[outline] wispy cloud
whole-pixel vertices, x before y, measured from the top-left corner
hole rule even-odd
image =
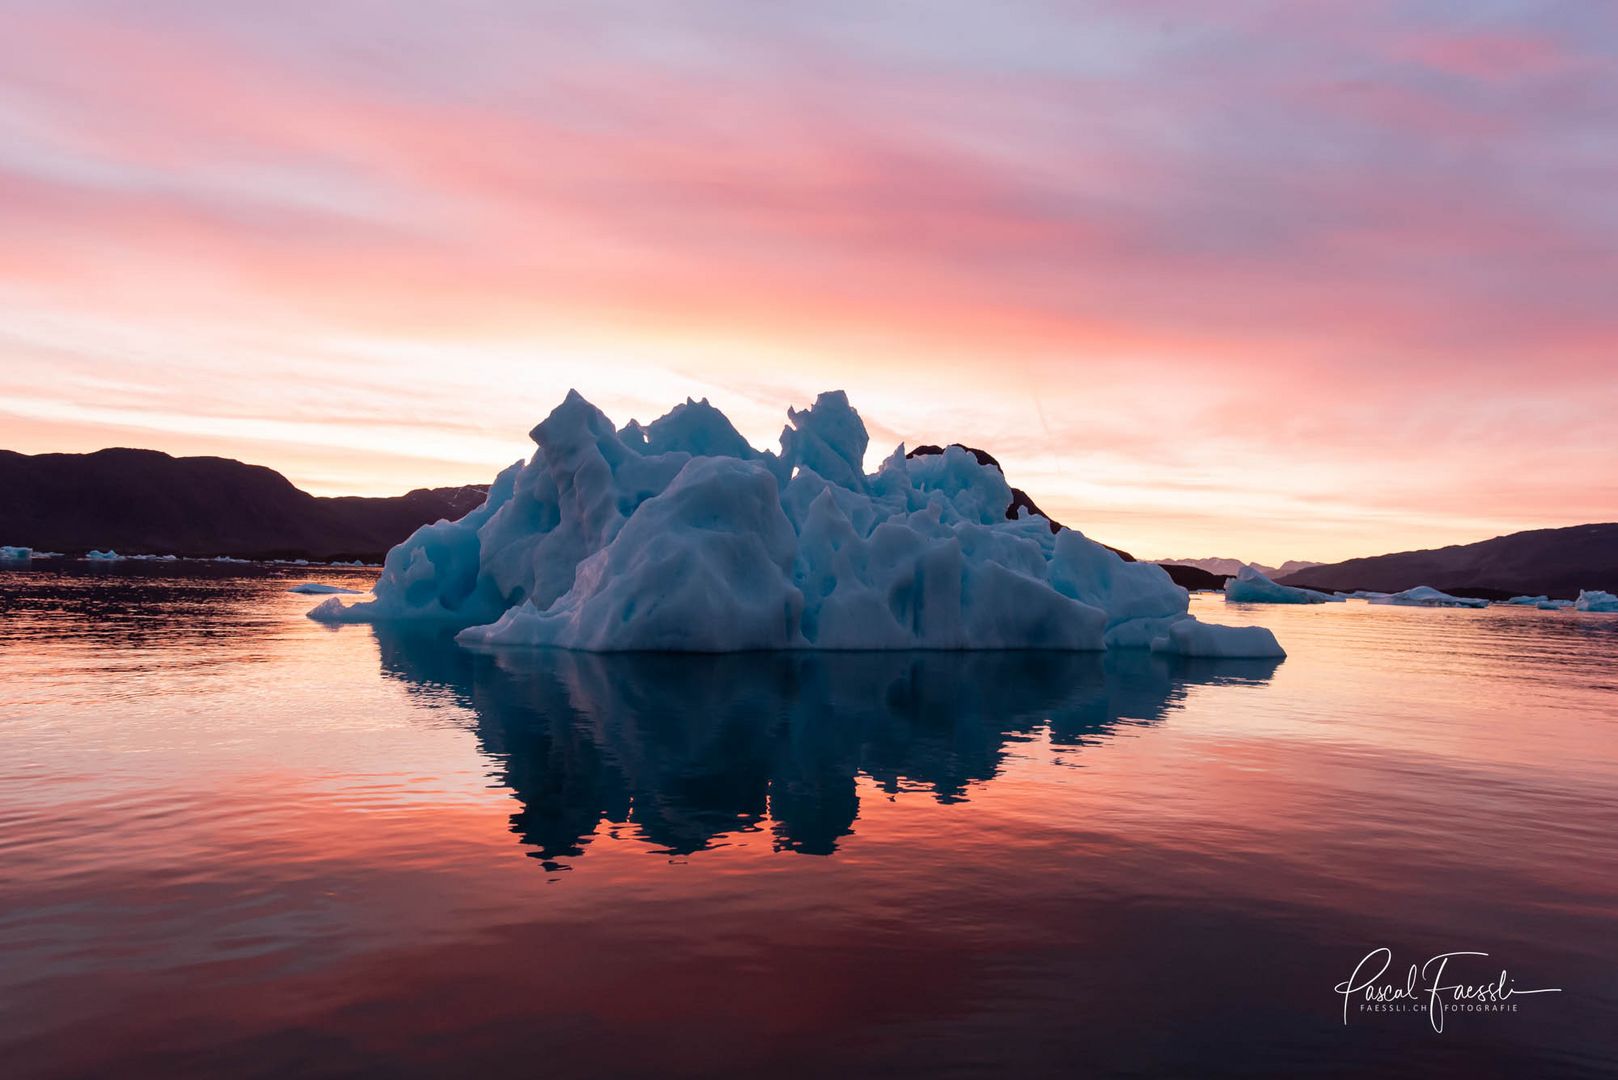
[[[1618,467],[1588,433],[1609,428],[1618,393],[1608,373],[1618,344],[1618,145],[1606,135],[1618,98],[1618,17],[1599,4],[1494,4],[1457,13],[1422,4],[1145,3],[889,4],[473,4],[448,17],[437,4],[341,2],[299,10],[244,4],[19,2],[0,41],[0,301],[7,442],[21,449],[89,449],[101,421],[149,441],[251,457],[328,488],[398,487],[403,459],[422,483],[481,478],[569,385],[626,419],[691,394],[712,396],[757,443],[772,439],[790,405],[832,384],[849,389],[881,444],[962,439],[984,443],[1052,510],[1108,540],[1157,554],[1204,548],[1257,558],[1326,557],[1463,533],[1617,516]]]

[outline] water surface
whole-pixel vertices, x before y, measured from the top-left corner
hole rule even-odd
[[[316,600],[284,592],[301,579],[368,587],[372,572],[41,563],[0,573],[0,1051],[8,1075],[464,1075],[478,1070],[555,1075],[1356,1075],[1371,1072],[1598,1077],[1618,1069],[1618,617],[1501,609],[1453,611],[1364,606],[1232,607],[1198,597],[1207,618],[1271,625],[1292,655],[1284,663],[1172,662],[1142,654],[753,654],[710,658],[467,652],[436,632],[323,627],[301,617]],[[1434,1033],[1425,1014],[1350,1014],[1333,988],[1378,945],[1404,965],[1452,949],[1490,953],[1465,973],[1485,982],[1504,966],[1521,987],[1561,987],[1506,1014],[1454,1014]]]

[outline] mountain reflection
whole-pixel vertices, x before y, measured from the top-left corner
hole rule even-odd
[[[638,834],[672,856],[697,852],[730,834],[770,828],[777,850],[830,855],[860,813],[856,778],[863,773],[888,792],[920,787],[942,802],[962,800],[971,784],[994,778],[1011,744],[1046,732],[1056,747],[1088,747],[1119,725],[1156,723],[1195,683],[1263,683],[1274,673],[1275,662],[1168,660],[1145,653],[939,652],[899,653],[591,654],[548,650],[481,654],[458,647],[445,634],[376,627],[383,671],[428,700],[450,700],[474,711],[476,736],[523,808],[512,816],[512,830],[552,869],[581,854],[602,823],[631,823]]]

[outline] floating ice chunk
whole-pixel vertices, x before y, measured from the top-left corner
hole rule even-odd
[[[1562,599],[1553,600],[1544,595],[1528,596],[1524,595],[1511,598],[1500,603],[1507,606],[1513,606],[1532,607],[1541,610],[1563,610],[1573,606],[1574,601]]]
[[[1618,612],[1618,596],[1602,590],[1581,590],[1573,606],[1576,611],[1607,613]]]
[[[124,559],[124,556],[119,555],[115,550],[109,550],[105,551],[97,550],[90,550],[85,557],[87,560],[98,561],[118,561]]]
[[[1340,598],[1318,591],[1282,585],[1273,581],[1252,566],[1243,566],[1234,577],[1226,582],[1225,597],[1227,602],[1287,604],[1316,604],[1336,601]]]
[[[1367,596],[1368,602],[1374,604],[1409,606],[1483,608],[1488,606],[1488,600],[1457,597],[1427,586],[1418,586],[1397,593]]]
[[[33,553],[31,548],[24,546],[14,546],[6,545],[0,547],[0,561],[22,561],[29,560]]]
[[[479,645],[545,645],[591,650],[727,651],[749,649],[1143,648],[1189,617],[1187,594],[1157,565],[1129,562],[1071,529],[1053,535],[1045,519],[1005,517],[1013,496],[1001,473],[961,448],[907,459],[901,447],[869,475],[861,470],[868,434],[843,393],[821,394],[807,410],[790,410],[779,454],[755,451],[708,402],[687,402],[648,426],[632,422],[620,430],[575,391],[531,432],[538,451],[499,474],[482,505],[458,521],[426,525],[388,553],[371,601],[346,605],[330,598],[309,613],[322,621],[443,620],[463,627],[458,640]]]
[[[1285,658],[1286,654],[1270,629],[1258,626],[1230,626],[1204,623],[1188,618],[1175,622],[1166,628],[1166,633],[1150,642],[1152,652],[1192,657],[1239,659]]]
[[[337,594],[360,595],[360,591],[323,583],[308,582],[289,587],[286,591],[290,593],[317,595]]]

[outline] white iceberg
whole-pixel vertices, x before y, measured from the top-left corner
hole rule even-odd
[[[1192,619],[1184,619],[1167,626],[1166,633],[1150,642],[1152,652],[1192,657],[1239,659],[1285,658],[1286,654],[1270,629],[1258,626],[1227,626],[1202,623]]]
[[[1574,610],[1585,612],[1608,613],[1618,612],[1618,597],[1612,593],[1600,590],[1581,590],[1573,605]]]
[[[1252,566],[1243,566],[1225,585],[1225,598],[1227,602],[1285,604],[1312,604],[1332,602],[1341,599],[1332,595],[1314,590],[1287,586],[1276,583]]]
[[[23,561],[31,559],[33,553],[31,547],[4,545],[0,547],[0,561]]]
[[[91,550],[85,556],[86,559],[94,561],[119,561],[124,559],[124,556],[119,555],[115,550],[99,551],[101,550]]]
[[[1001,472],[960,447],[907,459],[901,446],[871,475],[862,471],[868,433],[842,392],[822,394],[808,411],[790,411],[779,453],[754,451],[717,408],[691,400],[646,427],[632,421],[621,430],[575,392],[531,432],[539,451],[499,473],[482,505],[459,520],[423,526],[388,554],[371,601],[347,605],[332,597],[309,614],[332,623],[432,618],[464,626],[457,639],[470,644],[553,646],[589,650],[733,651],[751,649],[1145,648],[1188,615],[1188,595],[1156,565],[1128,561],[1070,529],[1053,534],[1044,518],[1005,516],[1013,495]]]
[[[1368,595],[1368,602],[1374,604],[1409,606],[1485,608],[1489,601],[1482,599],[1457,597],[1428,586],[1417,586],[1400,592],[1382,595]]]
[[[323,583],[308,582],[289,587],[286,591],[290,593],[313,595],[343,594],[352,595],[362,595],[361,591]]]

